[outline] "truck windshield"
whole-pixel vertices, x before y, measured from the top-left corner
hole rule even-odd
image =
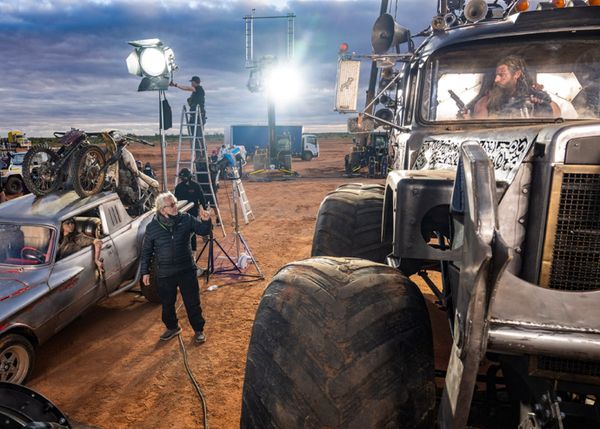
[[[433,54],[426,65],[422,91],[421,117],[428,122],[464,121],[471,120],[547,120],[559,117],[566,119],[597,119],[600,115],[600,47],[596,38],[574,35],[557,37],[552,40],[540,38],[536,39],[508,38],[493,42],[485,41],[448,49]]]
[[[50,262],[53,238],[55,234],[51,228],[40,226],[20,225],[4,223],[0,223],[0,251],[0,264],[19,265],[19,266],[30,265],[38,265]]]

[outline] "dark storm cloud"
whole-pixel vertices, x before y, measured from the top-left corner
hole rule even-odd
[[[379,1],[310,1],[288,2],[286,7],[274,7],[267,4],[253,5],[247,2],[225,2],[217,6],[210,2],[143,1],[131,2],[102,1],[73,3],[56,1],[34,2],[10,2],[0,1],[0,44],[3,56],[3,78],[0,82],[0,98],[4,106],[0,117],[0,134],[4,136],[9,128],[22,128],[30,135],[44,135],[73,126],[90,130],[111,127],[146,133],[156,132],[158,120],[157,92],[136,93],[139,78],[127,74],[124,60],[131,50],[126,41],[157,37],[173,48],[179,68],[174,79],[182,84],[193,75],[201,75],[207,94],[208,128],[215,131],[233,123],[266,123],[266,102],[263,94],[251,94],[245,87],[249,72],[244,67],[245,54],[243,17],[255,6],[257,16],[281,15],[291,11],[295,12],[296,58],[307,75],[303,97],[293,105],[278,107],[278,119],[282,122],[310,125],[343,124],[347,118],[332,111],[338,44],[343,41],[349,43],[352,50],[365,53],[370,51],[370,29],[379,11]],[[256,54],[284,55],[286,20],[263,20],[255,23]],[[436,0],[421,2],[404,0],[398,20],[408,25],[414,32],[425,27],[435,11]],[[168,92],[176,123],[188,93],[171,88]]]

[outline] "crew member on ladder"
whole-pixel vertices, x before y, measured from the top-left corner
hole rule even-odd
[[[177,200],[186,200],[193,203],[193,207],[187,212],[195,218],[198,217],[200,205],[205,210],[207,210],[207,205],[205,197],[200,185],[193,180],[191,171],[187,168],[182,168],[178,175],[180,182],[175,188],[174,193]],[[192,251],[196,251],[196,235],[192,233],[191,240],[191,245]]]
[[[202,123],[203,127],[206,123],[205,102],[205,92],[201,84],[201,79],[197,76],[193,76],[191,80],[191,86],[181,85],[174,82],[170,82],[170,85],[185,91],[194,92],[187,100],[189,106],[191,111],[195,111],[198,105],[201,113]],[[190,118],[191,123],[195,123],[195,115]]]

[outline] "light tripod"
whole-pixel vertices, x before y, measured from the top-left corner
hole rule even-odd
[[[203,275],[205,275],[207,283],[211,274],[217,275],[222,274],[232,274],[252,279],[247,281],[253,281],[263,279],[264,277],[247,243],[239,229],[238,208],[238,201],[240,197],[236,184],[232,182],[233,215],[234,221],[234,229],[233,233],[236,252],[236,259],[234,260],[227,252],[214,236],[211,228],[210,234],[208,240],[204,244],[196,259],[196,263],[208,248],[207,263],[207,267]],[[214,261],[214,244],[218,247],[231,264],[231,268],[216,269]],[[240,266],[242,265],[240,257],[244,254],[247,256],[256,269],[257,274],[245,274]],[[227,180],[237,180],[237,173],[235,178]],[[243,247],[244,253],[241,252]]]

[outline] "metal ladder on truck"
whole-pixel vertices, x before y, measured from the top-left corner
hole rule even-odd
[[[177,175],[182,168],[188,168],[200,186],[206,200],[207,204],[214,208],[218,220],[221,221],[220,226],[224,236],[226,235],[222,220],[220,211],[216,196],[215,188],[209,167],[209,160],[201,114],[200,106],[197,106],[195,110],[187,110],[185,104],[182,109],[177,155],[176,170]],[[177,185],[177,177],[176,175],[173,187]]]

